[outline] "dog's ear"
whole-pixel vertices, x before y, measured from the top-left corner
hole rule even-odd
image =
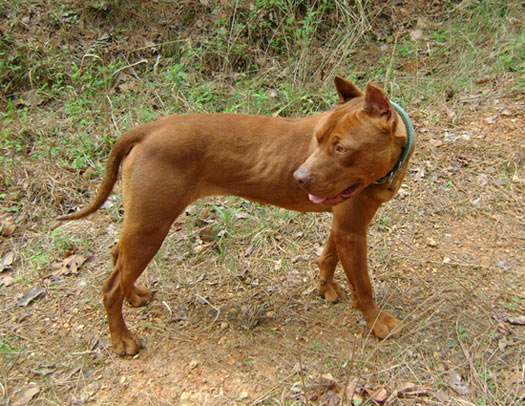
[[[383,117],[388,119],[391,115],[391,107],[388,99],[381,88],[371,83],[368,83],[365,90],[365,100],[363,110],[372,115],[379,116]]]
[[[344,103],[352,99],[357,97],[362,96],[362,92],[351,82],[341,77],[337,76],[334,78],[334,82],[339,98],[339,102]]]

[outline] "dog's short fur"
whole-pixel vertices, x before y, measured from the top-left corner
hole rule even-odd
[[[152,296],[146,288],[134,284],[160,247],[173,222],[186,206],[200,198],[213,195],[235,195],[254,201],[305,212],[332,211],[334,216],[330,235],[318,262],[320,270],[320,294],[331,303],[336,301],[344,294],[333,278],[336,265],[340,261],[348,279],[354,304],[362,313],[370,328],[377,337],[383,338],[397,332],[398,320],[376,306],[367,268],[367,228],[379,206],[393,197],[397,191],[406,172],[407,159],[394,178],[382,184],[373,183],[388,173],[396,163],[407,138],[407,130],[381,89],[369,83],[364,94],[347,80],[336,77],[335,83],[341,102],[330,111],[303,118],[282,118],[229,114],[205,114],[173,115],[133,129],[117,141],[108,159],[105,178],[95,200],[89,207],[59,219],[68,220],[81,218],[96,211],[110,195],[122,163],[122,173],[125,217],[120,239],[113,251],[113,272],[103,286],[103,300],[107,313],[113,348],[117,353],[133,355],[139,351],[139,345],[126,326],[122,314],[122,305],[125,297],[132,306],[143,306]]]

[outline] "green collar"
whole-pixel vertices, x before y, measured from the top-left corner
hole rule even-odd
[[[414,128],[411,120],[405,110],[401,106],[391,100],[390,103],[395,110],[400,115],[407,130],[407,140],[405,144],[402,149],[400,156],[398,160],[392,169],[383,177],[379,179],[374,182],[376,184],[383,184],[391,181],[402,167],[405,162],[412,147],[414,142]]]

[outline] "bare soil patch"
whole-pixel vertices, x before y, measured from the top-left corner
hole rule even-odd
[[[178,220],[159,255],[141,279],[156,291],[153,302],[143,309],[125,309],[130,325],[146,346],[135,359],[119,359],[108,347],[107,329],[99,289],[110,268],[110,248],[117,236],[118,223],[112,220],[113,206],[84,221],[66,224],[59,229],[62,236],[82,236],[82,243],[73,247],[54,247],[57,265],[34,274],[32,261],[17,254],[28,250],[35,238],[48,238],[51,222],[23,225],[2,240],[3,259],[12,251],[16,256],[0,275],[2,358],[0,395],[16,404],[16,399],[35,391],[33,403],[110,404],[337,404],[354,385],[353,404],[379,404],[384,396],[388,404],[518,404],[525,394],[523,371],[525,327],[513,322],[523,320],[525,305],[523,197],[524,100],[519,97],[491,99],[473,109],[458,123],[447,128],[417,122],[417,152],[400,195],[380,212],[370,233],[370,263],[378,301],[404,320],[403,336],[381,342],[369,336],[348,298],[337,305],[328,305],[317,296],[317,270],[314,260],[329,228],[329,215],[302,215],[245,203],[239,199],[210,200],[193,207]],[[25,307],[17,307],[17,299],[35,286],[44,292]],[[74,252],[87,261],[65,269],[58,252],[67,257]],[[220,214],[220,209],[234,208],[231,221]]]

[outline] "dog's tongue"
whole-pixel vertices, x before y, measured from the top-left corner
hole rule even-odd
[[[326,198],[320,197],[312,194],[308,194],[308,196],[311,202],[313,202],[315,204],[320,204],[327,200]]]

